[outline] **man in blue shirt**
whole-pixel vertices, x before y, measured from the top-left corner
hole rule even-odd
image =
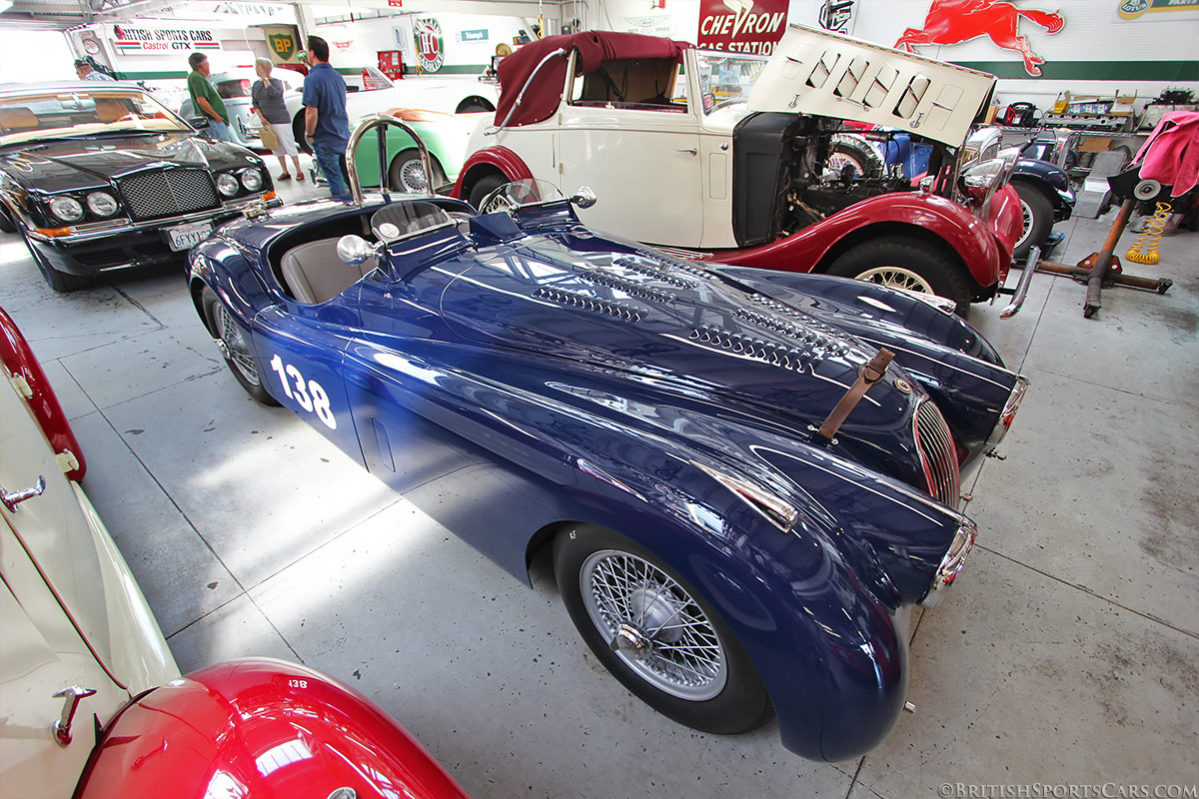
[[[304,81],[302,102],[305,107],[305,130],[312,147],[315,159],[328,181],[330,191],[334,199],[348,202],[352,199],[348,186],[345,151],[349,136],[348,118],[346,111],[346,86],[344,80],[329,64],[329,47],[325,40],[317,36],[308,36],[307,43],[310,70]]]

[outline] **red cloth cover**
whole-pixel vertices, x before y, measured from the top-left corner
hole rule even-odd
[[[523,46],[501,61],[498,68],[501,91],[495,114],[495,125],[502,124],[537,66],[547,54],[561,47],[563,54],[550,59],[536,74],[506,126],[513,127],[535,123],[549,118],[558,107],[564,87],[569,53],[573,48],[579,51],[579,74],[588,74],[604,62],[627,59],[664,59],[681,60],[681,53],[693,45],[665,38],[629,33],[591,31],[583,33],[548,36]]]
[[[1141,163],[1140,178],[1155,180],[1165,185],[1172,185],[1174,198],[1183,195],[1199,182],[1199,112],[1189,111],[1173,111],[1165,114],[1138,153],[1134,161]]]

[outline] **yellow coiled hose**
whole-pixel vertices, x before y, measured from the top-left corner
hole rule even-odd
[[[1171,207],[1170,203],[1158,202],[1154,215],[1145,222],[1143,232],[1126,253],[1126,258],[1132,262],[1149,265],[1160,262],[1159,244],[1165,227],[1170,217]]]

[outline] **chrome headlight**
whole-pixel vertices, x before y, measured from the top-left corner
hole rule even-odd
[[[1023,376],[1018,376],[1016,382],[994,427],[986,442],[986,451],[992,451],[1000,443],[1008,431],[1024,397],[1030,381]]]
[[[239,182],[235,176],[226,172],[218,175],[216,179],[216,186],[221,195],[228,197],[235,196],[239,190]]]
[[[248,192],[255,192],[260,190],[263,185],[263,178],[261,170],[255,168],[251,168],[242,172],[240,179],[241,184]]]
[[[980,190],[985,192],[1001,171],[1005,163],[1004,158],[995,158],[976,163],[964,169],[961,175],[961,181],[968,190]]]
[[[962,523],[956,532],[948,550],[941,561],[925,595],[919,600],[919,604],[927,608],[935,607],[943,598],[946,590],[953,582],[964,567],[966,558],[973,546],[977,535],[977,529],[973,522],[964,518]]]
[[[83,207],[76,198],[65,196],[52,198],[49,203],[49,207],[53,214],[63,221],[68,222],[74,222],[80,220],[84,214]]]
[[[88,194],[86,200],[87,206],[92,213],[100,217],[107,217],[111,216],[117,212],[119,206],[116,200],[111,194],[101,191],[98,191]]]

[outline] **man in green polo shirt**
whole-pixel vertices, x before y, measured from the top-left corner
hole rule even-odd
[[[207,136],[215,140],[233,142],[228,125],[228,113],[222,100],[208,78],[210,67],[207,56],[199,52],[193,52],[187,61],[192,69],[187,78],[188,89],[195,112],[201,113],[209,118],[209,125],[206,129]]]

